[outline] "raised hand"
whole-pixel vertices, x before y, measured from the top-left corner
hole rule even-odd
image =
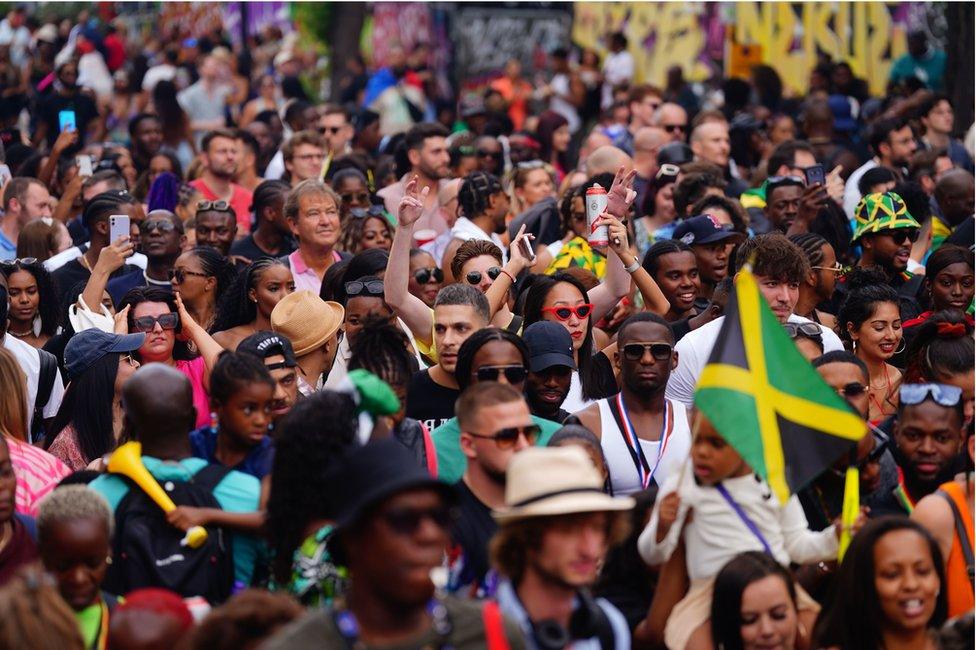
[[[415,174],[406,185],[404,197],[400,201],[397,208],[397,220],[399,226],[409,226],[416,222],[422,215],[430,188],[425,186],[422,190],[418,192],[418,178]]]
[[[608,231],[609,247],[624,261],[624,254],[629,253],[629,245],[627,228],[622,221],[612,214],[608,209],[594,222],[593,227],[608,226]]]
[[[134,246],[129,240],[129,236],[124,236],[109,245],[102,248],[99,254],[96,266],[101,267],[110,274],[124,265],[125,259],[131,255],[134,251]]]
[[[531,233],[526,233],[526,226],[524,223],[509,246],[509,261],[520,267],[515,270],[515,275],[527,268],[532,267],[536,259],[527,257],[524,252],[521,242],[526,240],[531,248],[534,237]]]
[[[629,214],[630,207],[637,195],[636,191],[632,189],[633,181],[636,176],[636,170],[625,173],[625,169],[622,165],[617,171],[610,189],[608,193],[608,201],[606,211],[619,219],[625,219]]]

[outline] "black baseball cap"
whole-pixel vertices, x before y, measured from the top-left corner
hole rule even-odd
[[[283,367],[297,367],[297,362],[293,348],[288,338],[278,333],[267,331],[259,331],[242,340],[237,347],[237,352],[250,354],[258,357],[263,360],[269,357],[280,355],[284,357]]]
[[[528,326],[524,331],[522,337],[530,352],[529,367],[530,372],[538,372],[554,366],[565,366],[575,370],[577,366],[574,360],[572,341],[568,331],[560,324],[550,321],[538,321]]]
[[[667,163],[681,165],[690,162],[694,159],[694,155],[690,147],[686,144],[682,142],[672,142],[661,147],[658,152],[657,161],[659,165]]]
[[[689,246],[710,244],[726,240],[739,239],[744,237],[741,233],[731,230],[730,226],[721,224],[711,215],[704,214],[685,219],[676,226],[671,239],[681,241]]]
[[[64,359],[65,367],[69,380],[76,379],[107,354],[118,353],[128,353],[138,350],[146,339],[146,333],[139,333],[123,335],[104,332],[96,328],[91,328],[77,333],[67,342],[64,352]]]

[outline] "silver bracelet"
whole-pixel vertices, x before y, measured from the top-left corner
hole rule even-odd
[[[628,266],[625,266],[625,270],[628,274],[632,274],[642,267],[641,266],[639,261],[636,255],[632,264]]]

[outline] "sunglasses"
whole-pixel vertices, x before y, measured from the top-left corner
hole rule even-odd
[[[378,296],[382,297],[384,294],[384,286],[382,281],[378,280],[372,280],[364,282],[359,280],[346,283],[344,288],[348,298],[364,294],[370,296]]]
[[[482,273],[478,271],[471,271],[466,274],[465,278],[468,283],[472,285],[478,285],[482,280]],[[491,267],[486,271],[488,278],[494,281],[501,273],[502,269],[496,266],[495,267]]]
[[[168,219],[162,219],[158,220],[144,221],[139,226],[140,233],[148,233],[157,230],[162,233],[167,233],[172,232],[177,228],[174,222]]]
[[[899,229],[895,230],[890,230],[877,233],[890,237],[894,244],[898,246],[902,245],[907,241],[916,242],[919,236],[919,230],[915,229]]]
[[[323,134],[330,133],[334,135],[339,133],[344,127],[340,126],[333,126],[331,127],[320,127],[319,132]]]
[[[427,509],[398,508],[389,510],[383,513],[382,517],[390,528],[397,534],[407,536],[415,534],[424,520],[429,519],[437,526],[443,530],[448,530],[453,525],[455,518],[454,510],[445,505],[435,507]]]
[[[538,425],[532,424],[527,426],[503,428],[490,435],[485,435],[472,432],[465,432],[469,435],[475,438],[485,439],[494,441],[498,449],[505,450],[513,448],[517,443],[519,436],[524,436],[529,445],[533,445],[541,432],[541,428]]]
[[[356,207],[350,209],[350,216],[361,219],[368,217],[385,217],[385,210],[383,206],[379,205],[372,205],[367,208],[360,208]]]
[[[544,168],[546,164],[544,161],[536,159],[517,163],[516,167],[520,170],[528,170],[539,169]]]
[[[587,216],[585,212],[572,212],[570,215],[570,221],[579,223],[586,222]]]
[[[133,329],[138,332],[152,332],[155,328],[157,323],[162,330],[175,330],[179,324],[179,315],[173,311],[156,317],[146,316],[133,319]]]
[[[640,361],[644,356],[645,352],[649,350],[653,358],[657,360],[666,360],[671,358],[673,349],[671,345],[666,343],[628,343],[623,348],[624,358],[630,361]]]
[[[357,201],[363,203],[370,203],[370,195],[366,192],[361,193],[351,193],[339,194],[340,198],[343,203],[349,203],[353,201]]]
[[[850,382],[837,390],[837,393],[844,398],[855,398],[860,396],[867,390],[867,386],[859,382]]]
[[[567,321],[574,313],[579,319],[583,319],[590,315],[595,305],[589,303],[585,303],[572,307],[544,307],[541,311],[545,313],[552,313],[558,320]]]
[[[34,257],[26,257],[24,258],[19,258],[0,261],[0,266],[7,268],[14,268],[18,266],[38,264],[38,259]]]
[[[663,163],[654,177],[658,180],[665,176],[670,177],[677,177],[680,173],[680,166],[670,163]]]
[[[822,332],[819,326],[814,323],[786,323],[784,327],[791,339],[795,339],[801,336],[817,340],[822,342]]]
[[[680,133],[685,131],[687,127],[686,125],[670,124],[672,125],[662,125],[662,127],[666,132],[671,133]]]
[[[434,283],[442,283],[444,278],[443,271],[439,268],[433,267],[435,268],[427,268],[419,269],[414,273],[414,277],[418,284],[425,284],[429,283],[433,280]]]
[[[211,276],[204,273],[189,271],[181,269],[170,269],[168,272],[168,276],[171,282],[175,280],[176,284],[183,284],[185,281],[187,276],[194,276],[206,278]]]
[[[502,152],[497,152],[481,150],[480,149],[476,152],[478,157],[488,158],[492,158],[498,160],[502,159]]]
[[[956,386],[933,383],[922,383],[918,384],[903,384],[899,391],[900,403],[907,405],[918,405],[930,397],[938,404],[945,407],[954,407],[959,404],[962,396],[962,389]]]
[[[830,267],[817,266],[813,266],[812,269],[817,270],[833,272],[836,276],[842,274],[844,270],[844,266],[839,262],[835,262],[835,265]]]
[[[213,201],[205,200],[197,201],[196,208],[198,212],[214,211],[219,212],[233,212],[233,210],[228,202],[221,200]]]
[[[856,463],[857,468],[861,470],[869,464],[876,463],[882,458],[890,443],[890,438],[875,435],[875,447],[867,456]]]
[[[477,369],[475,374],[479,382],[492,381],[498,381],[499,377],[503,374],[509,384],[518,384],[523,383],[527,375],[526,369],[522,366],[483,366]]]

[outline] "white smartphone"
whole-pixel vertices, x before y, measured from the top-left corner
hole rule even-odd
[[[76,162],[78,169],[78,175],[82,177],[91,177],[93,174],[93,170],[91,157],[87,155],[80,155],[76,157]]]
[[[10,180],[12,176],[8,165],[4,163],[0,163],[0,186],[6,185],[6,182]]]
[[[121,237],[131,237],[130,226],[130,217],[127,215],[110,215],[109,219],[110,233],[110,242],[114,244]]]
[[[529,261],[534,263],[536,259],[536,254],[532,245],[532,241],[528,237],[524,237],[519,241],[519,245],[522,253]]]

